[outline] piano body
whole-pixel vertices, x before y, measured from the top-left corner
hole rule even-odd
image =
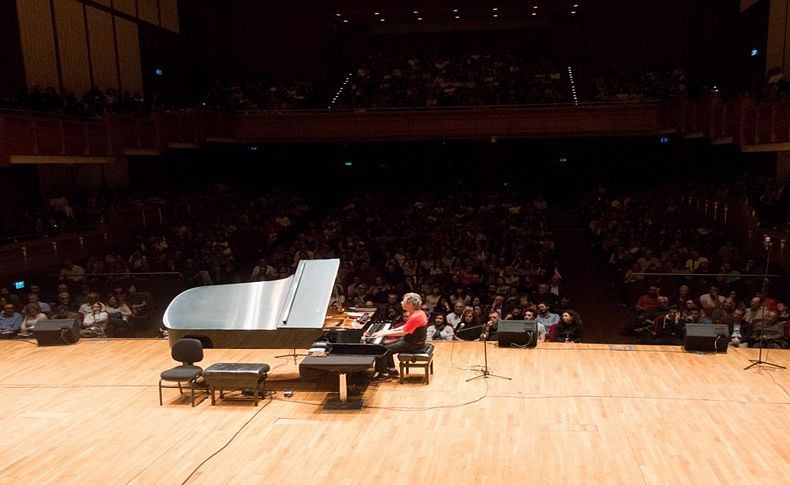
[[[182,338],[197,338],[207,348],[308,349],[328,333],[333,335],[320,344],[326,351],[324,356],[307,356],[300,364],[300,375],[307,380],[330,373],[338,374],[339,398],[327,401],[327,406],[336,406],[343,409],[359,409],[362,399],[348,399],[346,377],[350,372],[364,371],[372,367],[376,357],[386,353],[385,347],[376,342],[361,341],[363,314],[327,313],[339,266],[339,259],[300,261],[294,275],[282,280],[199,287],[189,289],[176,296],[165,311],[163,322],[168,331],[170,346]],[[389,328],[378,325],[377,329]]]
[[[189,289],[176,296],[164,312],[163,323],[168,330],[170,345],[182,338],[197,338],[207,348],[308,349],[328,332],[336,334],[332,347],[338,352],[383,353],[383,349],[360,349],[355,346],[340,351],[341,346],[358,344],[362,326],[358,321],[358,315],[328,311],[339,266],[339,259],[301,260],[294,274],[282,280],[197,287]],[[346,338],[336,337],[348,331]]]

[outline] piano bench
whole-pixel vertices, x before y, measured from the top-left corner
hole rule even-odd
[[[220,393],[220,399],[224,398],[224,389],[240,390],[251,389],[254,396],[255,407],[258,405],[259,393],[263,393],[265,397],[265,380],[270,369],[269,365],[261,363],[217,363],[210,366],[203,371],[203,376],[208,386],[212,405],[216,405],[215,392],[218,389]]]
[[[424,348],[418,352],[402,352],[398,354],[399,366],[400,370],[399,383],[403,383],[404,379],[404,375],[409,373],[410,368],[414,367],[419,368],[423,368],[425,373],[425,385],[429,384],[430,376],[434,372],[433,365],[433,354],[434,346],[431,344],[426,344]]]

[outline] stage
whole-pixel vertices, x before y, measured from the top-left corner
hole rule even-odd
[[[359,411],[325,411],[320,404],[336,387],[301,383],[293,359],[273,359],[283,351],[207,349],[202,368],[217,362],[264,362],[273,366],[266,385],[277,392],[254,407],[250,401],[223,400],[215,407],[203,395],[195,408],[175,390],[164,389],[164,406],[159,407],[157,387],[159,372],[173,366],[166,340],[83,340],[73,346],[39,347],[29,341],[0,341],[0,408],[3,418],[3,444],[0,448],[0,483],[301,483],[647,483],[790,483],[790,371],[759,368],[743,371],[758,350],[731,348],[728,354],[702,355],[687,353],[676,347],[614,346],[595,344],[544,344],[535,349],[487,348],[492,372],[513,378],[465,380],[476,374],[469,368],[484,363],[482,342],[436,342],[434,376],[427,387],[418,380],[372,384],[364,390],[365,408]],[[790,351],[770,350],[770,361],[790,366]],[[294,390],[293,398],[284,397],[284,390]]]

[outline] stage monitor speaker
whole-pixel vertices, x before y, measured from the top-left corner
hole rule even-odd
[[[36,323],[33,332],[39,346],[59,345],[76,343],[80,338],[79,328],[80,324],[78,320],[74,319],[55,319],[51,320],[43,320]]]
[[[688,351],[710,353],[726,353],[728,348],[729,340],[729,327],[725,324],[695,324],[689,323],[685,325],[686,331],[686,335],[684,345],[684,349]]]
[[[498,346],[536,347],[538,340],[538,323],[534,320],[500,320],[498,324],[497,334]]]

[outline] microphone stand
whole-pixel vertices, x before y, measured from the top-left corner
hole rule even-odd
[[[745,371],[756,366],[769,366],[780,369],[786,369],[786,367],[778,364],[772,363],[767,361],[767,350],[766,353],[766,360],[763,360],[763,350],[765,343],[765,339],[764,334],[767,311],[766,305],[767,301],[766,289],[767,285],[767,279],[772,243],[769,236],[764,236],[764,244],[766,251],[766,263],[761,292],[763,304],[763,312],[761,324],[762,330],[760,337],[761,344],[760,345],[757,360],[750,360],[751,364],[744,368]]]
[[[477,379],[482,378],[486,379],[490,377],[495,377],[508,380],[512,380],[510,377],[494,374],[491,371],[488,365],[487,350],[487,342],[485,339],[481,339],[484,349],[484,364],[481,369],[473,371],[475,372],[479,372],[480,374],[465,380],[468,382]],[[485,328],[487,324],[462,329],[455,333],[461,333],[466,331],[475,329],[480,328]]]

